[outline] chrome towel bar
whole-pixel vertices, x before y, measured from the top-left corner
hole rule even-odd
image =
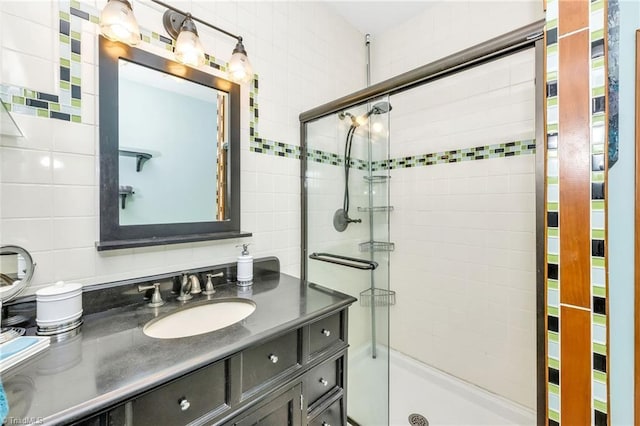
[[[364,270],[375,270],[378,266],[377,262],[368,260],[327,253],[315,253],[315,252],[309,255],[310,259],[322,261],[348,267]]]

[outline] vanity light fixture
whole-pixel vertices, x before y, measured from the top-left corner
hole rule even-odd
[[[109,0],[107,4],[102,11],[100,17],[100,26],[101,34],[110,40],[123,42],[129,45],[136,45],[141,41],[139,27],[133,12],[131,4],[128,0]]]
[[[246,50],[243,44],[243,38],[213,25],[209,23],[171,6],[159,0],[151,0],[155,3],[167,8],[163,16],[163,23],[166,31],[176,41],[175,48],[176,59],[186,65],[197,66],[204,64],[205,60],[204,50],[198,36],[194,21],[213,29],[237,40],[236,45],[229,60],[228,68],[229,78],[236,83],[242,83],[250,81],[253,77],[253,69],[248,59]]]
[[[192,66],[202,66],[205,62],[205,56],[204,49],[198,35],[196,27],[192,19],[190,14],[188,14],[183,21],[180,32],[176,40],[175,49],[175,56],[178,61],[184,64]]]

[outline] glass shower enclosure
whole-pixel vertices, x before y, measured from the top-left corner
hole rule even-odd
[[[389,289],[389,254],[394,248],[394,243],[389,240],[389,217],[394,207],[389,205],[390,193],[388,164],[389,160],[390,106],[388,95],[356,106],[303,123],[303,163],[302,184],[305,189],[303,196],[303,275],[306,280],[356,297],[358,301],[349,309],[348,393],[346,397],[349,422],[354,425],[388,425],[389,369],[389,306],[395,303],[396,294]]]

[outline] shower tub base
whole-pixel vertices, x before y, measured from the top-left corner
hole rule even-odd
[[[486,425],[497,426],[515,425],[530,426],[537,424],[534,411],[427,365],[421,363],[395,350],[390,350],[389,415],[389,426],[410,426],[408,416],[416,413],[425,417],[431,426],[445,425],[466,426]],[[348,373],[361,379],[365,374],[386,369],[386,361],[389,354],[386,348],[378,347],[378,359],[371,359],[367,350],[357,350],[350,358]],[[370,413],[381,401],[372,401],[369,397],[361,398],[360,395],[367,395],[373,392],[381,396],[387,392],[375,392],[376,387],[381,385],[380,381],[369,383],[362,383],[361,393],[352,393],[359,386],[350,380],[349,411]],[[353,418],[364,426],[386,425],[386,419],[359,419]]]

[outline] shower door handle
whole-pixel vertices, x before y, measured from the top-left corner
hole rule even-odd
[[[363,270],[374,270],[378,267],[378,263],[374,261],[338,255],[327,253],[315,253],[315,252],[308,256],[311,259],[335,264],[339,265],[358,269]]]

